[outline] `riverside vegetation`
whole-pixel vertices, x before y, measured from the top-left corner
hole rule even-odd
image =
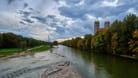
[[[109,54],[122,56],[124,57],[138,59],[138,17],[134,14],[129,14],[129,15],[124,18],[124,19],[120,21],[121,20],[116,20],[112,23],[110,27],[105,29],[102,31],[97,32],[93,35],[89,34],[85,35],[85,37],[83,38],[79,38],[81,37],[74,38],[71,40],[69,40],[62,42],[62,44],[75,48],[86,50],[89,50],[93,52],[104,53]]]
[[[31,38],[24,37],[20,35],[16,35],[12,33],[0,33],[0,56],[5,56],[10,55],[15,53],[19,53],[23,51],[26,51],[33,52],[46,50],[50,48],[49,43],[44,41],[38,40]]]

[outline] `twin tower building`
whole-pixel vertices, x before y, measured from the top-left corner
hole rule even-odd
[[[104,29],[109,28],[110,24],[110,22],[109,21],[105,21],[104,26],[104,28],[100,28],[100,22],[99,21],[95,21],[94,24],[94,34],[99,31],[103,31]]]

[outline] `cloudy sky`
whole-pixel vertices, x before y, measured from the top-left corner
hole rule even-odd
[[[101,26],[104,26],[102,25],[104,21],[108,21],[112,22],[116,19],[122,20],[127,14],[133,13],[137,15],[138,15],[138,0],[0,0],[0,32],[13,32],[13,33],[22,35],[28,37],[32,37],[36,39],[45,40],[47,40],[48,34],[52,40],[53,40],[72,37],[76,36],[80,36],[86,34],[92,34],[93,32],[93,23],[96,19],[97,20],[101,21]]]

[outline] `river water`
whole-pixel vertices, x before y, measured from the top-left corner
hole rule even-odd
[[[25,56],[15,57],[17,58],[0,59],[0,78],[40,78],[41,75],[49,66],[58,62],[69,60],[77,70],[83,78],[138,78],[138,62],[136,61],[126,59],[113,56],[110,56],[101,54],[97,54],[90,52],[73,49],[65,46],[60,45],[50,50]]]

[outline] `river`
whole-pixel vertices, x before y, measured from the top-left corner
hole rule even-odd
[[[48,68],[48,66],[57,62],[66,61],[64,60],[69,60],[80,74],[82,77],[83,78],[138,78],[138,62],[136,61],[131,60],[118,57],[101,54],[97,54],[90,52],[78,50],[68,47],[60,45],[47,51],[42,52],[33,54],[31,55],[24,56],[12,58],[4,59],[0,59],[0,78],[40,78],[41,73]]]

